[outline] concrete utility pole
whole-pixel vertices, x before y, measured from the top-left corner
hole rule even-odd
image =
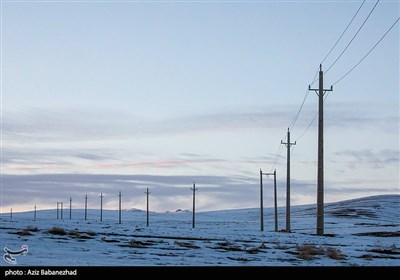
[[[12,219],[12,213],[13,215],[12,209],[11,207],[10,212],[10,219]]]
[[[119,197],[119,224],[121,224],[121,196],[122,198],[121,190],[118,195]]]
[[[85,220],[87,220],[87,201],[88,199],[87,195],[85,195]]]
[[[308,90],[314,90],[319,98],[319,107],[318,130],[318,158],[317,181],[317,230],[316,228],[317,235],[324,235],[324,153],[323,148],[324,144],[323,137],[323,99],[325,92],[329,91],[333,91],[333,86],[329,89],[323,89],[323,75],[322,66],[320,63],[319,80],[319,89],[311,89],[310,85]]]
[[[72,217],[72,198],[70,197],[69,203],[70,201],[69,206],[69,218],[71,221]]]
[[[190,188],[190,190],[193,190],[193,205],[192,220],[192,228],[195,228],[195,191],[199,189],[197,188],[195,188],[195,183],[193,183],[193,188]]]
[[[148,187],[145,193],[146,195],[146,199],[147,197],[146,202],[147,200],[146,208],[146,225],[149,226],[149,195],[150,193]]]
[[[63,202],[60,202],[61,208],[60,206],[61,212],[61,220],[63,220]]]
[[[101,203],[100,208],[100,220],[102,223],[102,219],[103,215],[102,216],[103,212],[102,214],[103,210],[103,206],[102,208],[103,204],[103,195],[101,192],[100,199],[100,203],[101,201],[100,205]]]
[[[36,220],[36,204],[34,207],[34,220]]]
[[[278,232],[278,220],[277,203],[277,192],[276,175],[276,168],[274,171],[274,206],[275,222],[275,232]]]
[[[59,219],[59,202],[57,202],[57,219]]]
[[[290,232],[291,229],[290,224],[290,148],[292,145],[296,145],[296,141],[293,143],[290,142],[290,131],[288,127],[287,137],[287,141],[286,143],[281,140],[281,144],[285,144],[287,148],[287,184],[286,203],[286,231],[289,232]]]
[[[329,89],[324,89],[324,73],[322,70],[322,66],[320,63],[319,68],[319,85],[318,89],[311,89],[311,86],[308,86],[308,90],[313,90],[317,93],[318,97],[318,164],[317,193],[317,235],[324,235],[324,96],[325,92],[329,91],[333,91],[333,86]]]

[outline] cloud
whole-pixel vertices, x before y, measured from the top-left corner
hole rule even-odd
[[[260,201],[260,185],[258,176],[170,176],[148,175],[115,175],[93,174],[51,174],[29,175],[8,175],[2,174],[2,197],[1,206],[3,213],[11,207],[16,211],[31,210],[35,204],[41,209],[55,208],[56,202],[64,202],[65,206],[71,197],[73,201],[74,208],[84,208],[84,195],[88,195],[88,208],[99,209],[99,193],[105,194],[104,204],[106,209],[118,209],[117,195],[120,190],[123,195],[123,209],[135,208],[145,209],[145,189],[149,188],[151,195],[151,211],[159,211],[174,210],[179,208],[191,210],[192,204],[192,193],[190,189],[194,181],[198,190],[196,194],[197,206],[198,211],[245,208],[258,208]],[[326,202],[386,193],[398,193],[398,187],[380,187],[370,186],[367,181],[361,188],[358,184],[346,183],[325,182]],[[305,181],[292,179],[291,184],[291,205],[315,203],[316,199],[316,185],[314,181]],[[272,177],[263,181],[264,191],[264,207],[273,207],[273,182]],[[286,182],[282,180],[277,180],[278,206],[286,206]]]
[[[387,167],[389,165],[398,165],[400,157],[399,156],[399,151],[397,150],[386,149],[375,152],[368,149],[362,150],[344,150],[334,153],[334,154],[342,159],[347,158],[348,167],[353,169],[362,166],[367,166],[371,168],[377,168],[379,169]]]
[[[398,129],[399,118],[398,111],[398,104],[386,104],[356,103],[345,103],[331,102],[326,105],[324,122],[326,126],[338,129],[348,128],[361,130],[374,128],[376,130],[387,132],[392,132]],[[383,107],[387,109],[384,110],[380,109]]]
[[[134,137],[143,137],[174,134],[184,134],[196,132],[223,131],[242,131],[248,129],[257,129],[261,127],[272,129],[284,127],[289,121],[291,108],[289,106],[280,108],[268,108],[264,111],[257,110],[246,112],[222,112],[208,114],[166,118],[162,119],[145,119],[132,114],[106,110],[67,110],[60,110],[56,111],[36,109],[26,109],[23,113],[4,110],[3,115],[3,135],[6,141],[13,140],[25,141],[28,139],[39,142],[75,142],[84,140],[115,139]]]
[[[118,191],[122,191],[126,200],[130,197],[144,197],[143,192],[147,188],[161,201],[170,201],[170,203],[159,204],[159,210],[175,209],[179,208],[190,207],[190,199],[191,195],[190,188],[195,180],[201,194],[215,194],[217,189],[220,196],[225,198],[234,197],[241,198],[240,190],[247,189],[252,186],[257,189],[257,183],[252,178],[234,177],[208,176],[165,176],[143,175],[109,175],[87,174],[42,174],[38,175],[2,175],[2,208],[17,204],[38,203],[47,204],[51,205],[50,200],[54,203],[58,201],[67,201],[71,196],[75,200],[81,200],[87,193],[91,200],[97,200],[97,196],[102,192],[111,197],[115,196]],[[171,198],[183,195],[188,197],[187,205],[174,205]],[[247,201],[242,199],[241,203],[234,202],[235,205],[246,205]],[[220,208],[231,203],[228,198],[224,204],[219,205]],[[126,205],[128,209],[138,205]],[[219,208],[215,204],[214,208]]]

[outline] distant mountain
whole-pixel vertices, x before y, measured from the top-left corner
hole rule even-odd
[[[192,213],[192,212],[188,210],[177,209],[175,210],[169,210],[164,213]]]

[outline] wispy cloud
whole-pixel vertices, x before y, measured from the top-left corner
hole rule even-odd
[[[144,175],[109,175],[87,174],[43,174],[39,175],[2,175],[2,209],[7,208],[12,205],[19,205],[38,204],[50,206],[58,201],[66,201],[72,196],[77,205],[82,204],[84,195],[88,194],[91,201],[97,206],[98,195],[102,192],[110,197],[114,197],[119,190],[123,192],[125,201],[130,201],[131,205],[125,205],[126,209],[141,206],[140,202],[137,206],[133,201],[144,201],[141,199],[137,200],[138,197],[144,197],[144,188],[149,188],[153,196],[158,199],[159,203],[156,210],[167,210],[181,208],[190,208],[191,196],[190,188],[195,180],[201,194],[199,198],[207,205],[213,209],[235,205],[249,206],[248,196],[256,198],[258,192],[247,194],[243,191],[249,192],[249,188],[257,190],[258,183],[251,178],[237,177],[205,176],[166,176]],[[225,202],[218,205],[209,205],[206,197],[215,195]],[[173,197],[186,196],[188,202],[184,205],[175,205]],[[115,205],[117,199],[113,199]],[[205,206],[199,205],[200,209]],[[171,201],[165,203],[161,201]],[[22,192],[26,195],[21,196]]]
[[[347,159],[342,161],[346,162],[349,168],[355,168],[359,167],[363,165],[372,168],[384,168],[390,165],[398,165],[400,157],[399,156],[400,152],[397,150],[386,149],[378,151],[373,151],[369,149],[362,150],[345,150],[335,153],[335,155],[341,158]]]
[[[145,196],[144,191],[149,188],[151,195],[151,206],[153,211],[162,211],[178,209],[191,209],[192,195],[190,189],[194,181],[199,189],[196,197],[198,210],[202,211],[235,208],[259,208],[259,194],[260,186],[258,176],[193,176],[123,175],[86,174],[51,174],[29,175],[6,175],[2,174],[2,200],[1,205],[2,211],[8,211],[11,206],[16,211],[20,209],[31,209],[35,203],[40,208],[54,208],[56,203],[62,201],[67,202],[72,196],[74,208],[84,208],[84,197],[87,193],[89,200],[89,208],[99,209],[99,194],[103,193],[106,197],[104,202],[106,207],[110,209],[117,209],[118,201],[116,196],[120,190],[123,195],[123,209],[136,208],[145,209]],[[352,198],[385,193],[398,193],[397,187],[377,187],[369,185],[367,181],[363,188],[350,182],[338,184],[334,182],[326,182],[326,202],[342,199]],[[293,205],[299,204],[316,203],[316,187],[315,182],[292,179],[291,200]],[[265,207],[273,206],[273,179],[264,179],[264,203]],[[284,180],[278,180],[278,206],[285,206],[286,184]]]
[[[60,111],[54,112],[46,110],[31,109],[21,113],[7,111],[3,113],[3,132],[6,139],[10,139],[30,138],[37,141],[77,141],[103,138],[105,139],[137,136],[135,137],[179,133],[189,133],[194,131],[227,130],[232,131],[245,129],[249,129],[262,126],[267,127],[276,127],[282,122],[281,120],[287,118],[287,114],[284,109],[280,110],[275,109],[268,112],[220,113],[173,118],[157,120],[143,119],[136,116],[112,111]]]

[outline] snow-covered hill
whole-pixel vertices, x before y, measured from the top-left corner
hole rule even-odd
[[[14,213],[11,220],[9,214],[1,214],[0,219],[0,234],[1,248],[6,247],[11,250],[19,250],[23,244],[29,246],[28,254],[15,256],[18,265],[42,266],[195,266],[328,266],[400,266],[400,195],[382,195],[326,204],[325,209],[325,236],[316,236],[316,210],[314,205],[292,206],[291,225],[292,232],[274,232],[273,208],[265,209],[264,231],[260,232],[260,209],[247,209],[201,212],[196,214],[196,228],[192,228],[192,213],[188,211],[178,211],[163,213],[150,213],[150,226],[146,227],[146,211],[131,210],[122,212],[122,224],[118,224],[118,211],[103,211],[103,222],[100,222],[99,210],[88,210],[88,220],[84,220],[83,210],[73,210],[71,221],[68,209],[63,212],[63,220],[56,218],[56,210],[46,210],[38,211],[36,220],[33,220],[33,212]],[[279,207],[279,230],[285,227],[285,207]],[[1,266],[12,266],[2,259]]]

